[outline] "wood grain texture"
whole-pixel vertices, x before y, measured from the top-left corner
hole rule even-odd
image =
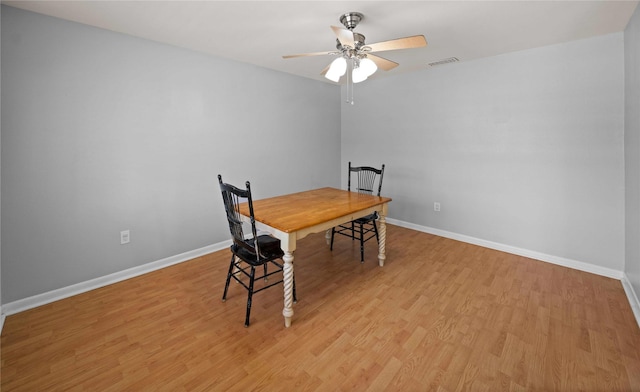
[[[640,391],[640,331],[619,281],[394,226],[387,225],[387,263],[383,269],[376,264],[376,242],[366,243],[365,264],[360,264],[358,242],[340,241],[329,251],[323,233],[310,235],[298,244],[295,269],[298,298],[295,321],[289,329],[282,325],[282,290],[266,290],[254,296],[251,327],[243,328],[246,292],[232,285],[226,303],[220,302],[230,252],[224,250],[116,284],[7,317],[1,340],[1,391],[213,391],[242,390],[331,391]]]
[[[327,187],[318,189],[257,200],[253,201],[255,219],[260,222],[286,233],[294,232],[365,209],[382,205],[391,201],[391,198],[364,194]],[[248,208],[245,203],[241,208],[241,213],[248,216]]]

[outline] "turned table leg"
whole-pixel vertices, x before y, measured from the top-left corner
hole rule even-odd
[[[386,221],[385,216],[381,214],[378,221],[379,243],[379,253],[378,257],[379,261],[379,265],[381,268],[384,264],[386,257],[385,250],[386,252]]]
[[[294,273],[293,263],[294,257],[292,252],[286,251],[283,257],[284,264],[283,268],[284,282],[284,304],[283,315],[285,319],[285,327],[290,327],[291,323],[292,317],[294,313],[292,306],[293,300],[293,271]]]

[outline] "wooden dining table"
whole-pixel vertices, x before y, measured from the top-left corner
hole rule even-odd
[[[326,231],[325,238],[329,244],[332,228],[336,226],[373,213],[378,212],[379,252],[378,256],[379,266],[383,266],[385,261],[386,223],[388,204],[392,199],[387,197],[376,196],[347,191],[329,187],[317,189],[257,200],[253,200],[254,216],[257,225],[260,229],[268,232],[280,240],[284,254],[283,258],[284,264],[283,272],[284,278],[284,305],[283,314],[285,321],[285,327],[290,327],[293,314],[293,263],[294,257],[293,253],[296,249],[297,241],[310,234]],[[245,216],[250,216],[246,203],[240,211]]]

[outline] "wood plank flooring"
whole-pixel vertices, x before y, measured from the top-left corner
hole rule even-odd
[[[233,283],[226,303],[220,301],[230,254],[224,250],[136,278],[7,317],[1,337],[1,391],[268,391],[640,391],[640,331],[619,281],[402,228],[388,224],[386,265],[378,268],[375,240],[366,244],[364,265],[359,262],[359,246],[346,238],[338,237],[331,253],[322,234],[312,235],[298,243],[295,266],[298,300],[292,326],[285,330],[282,314],[282,289],[280,285],[255,295],[249,329],[243,326],[246,292]]]

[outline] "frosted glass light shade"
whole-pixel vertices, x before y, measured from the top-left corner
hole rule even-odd
[[[366,77],[370,76],[374,73],[375,73],[377,69],[377,65],[373,61],[368,58],[363,58],[365,59],[360,60],[360,66],[359,68],[365,73]]]
[[[358,83],[363,81],[367,79],[367,77],[368,77],[364,71],[361,67],[360,67],[353,69],[352,76],[353,83]]]
[[[338,82],[341,76],[342,76],[346,73],[347,65],[346,59],[342,57],[338,57],[330,65],[329,69],[325,75],[326,78],[335,82]]]
[[[328,71],[325,75],[325,78],[337,83],[342,75]]]

